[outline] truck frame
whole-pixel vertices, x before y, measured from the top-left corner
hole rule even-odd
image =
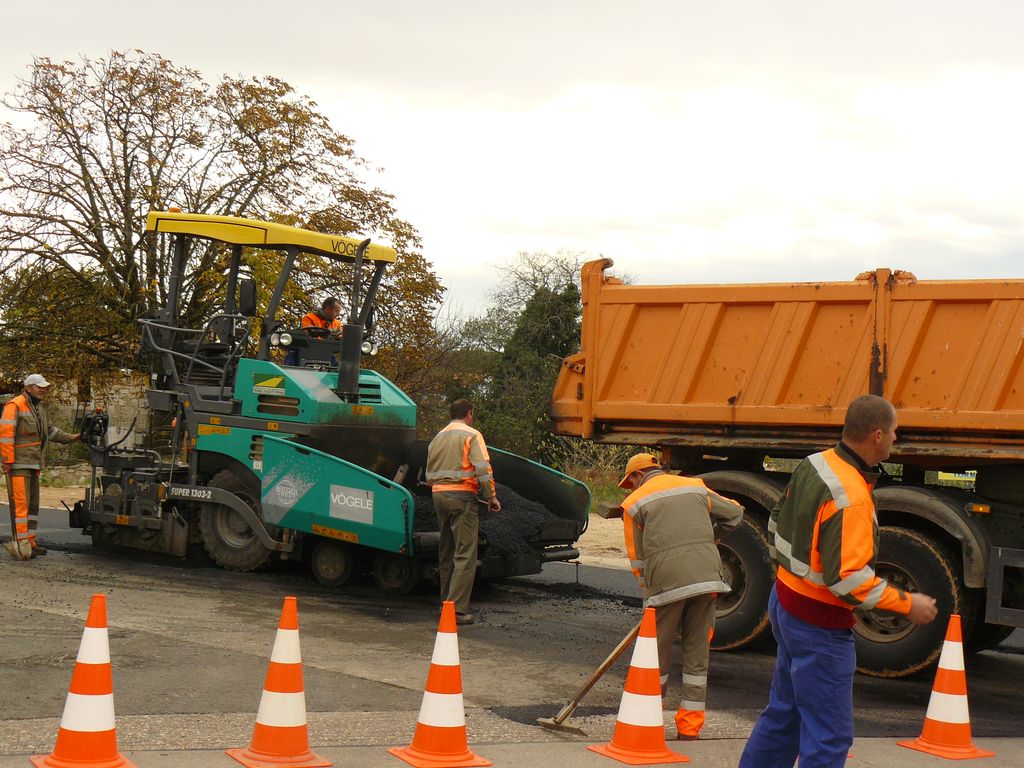
[[[714,648],[725,649],[748,645],[768,636],[767,599],[775,578],[766,523],[797,460],[838,443],[846,404],[862,393],[886,396],[898,408],[898,435],[888,471],[875,490],[880,539],[877,573],[901,587],[937,597],[941,617],[931,625],[916,626],[897,616],[874,611],[861,615],[855,630],[860,670],[878,676],[906,676],[937,661],[950,613],[963,616],[967,651],[979,651],[997,644],[1024,620],[1024,280],[919,281],[909,273],[879,269],[844,283],[637,286],[606,275],[613,262],[603,259],[587,263],[582,269],[583,315],[581,352],[563,361],[552,404],[554,432],[606,443],[658,446],[667,467],[701,476],[711,488],[746,505],[745,522],[720,545],[725,574],[734,591],[719,598]]]

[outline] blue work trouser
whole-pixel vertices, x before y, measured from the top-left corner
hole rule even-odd
[[[792,768],[799,754],[801,768],[840,768],[844,766],[853,738],[852,688],[856,662],[853,633],[846,629],[826,629],[809,624],[788,613],[780,604],[773,589],[769,602],[769,615],[778,650],[768,705],[757,720],[740,760],[739,768]]]

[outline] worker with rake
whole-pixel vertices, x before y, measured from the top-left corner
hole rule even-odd
[[[674,639],[682,637],[682,697],[675,719],[679,740],[696,740],[705,721],[705,705],[710,644],[714,626],[717,594],[731,590],[723,578],[721,561],[716,541],[740,523],[744,510],[741,505],[708,489],[700,479],[666,473],[652,454],[640,453],[630,458],[619,486],[632,492],[622,503],[625,542],[632,569],[644,592],[644,607],[655,607],[662,694],[666,691],[671,650]]]

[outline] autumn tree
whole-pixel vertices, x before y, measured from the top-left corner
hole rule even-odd
[[[136,51],[74,62],[35,58],[27,76],[3,102],[18,118],[0,128],[0,368],[13,371],[27,364],[81,374],[97,368],[132,367],[138,343],[137,319],[167,301],[171,256],[161,239],[143,236],[145,214],[173,204],[192,212],[264,219],[325,232],[383,240],[398,250],[398,263],[388,271],[379,293],[377,323],[383,369],[401,385],[402,373],[418,369],[417,350],[434,342],[433,316],[445,290],[420,252],[418,231],[398,216],[391,195],[364,182],[365,161],[355,153],[351,139],[334,129],[313,101],[275,77],[223,77],[210,84],[196,70],[176,65],[159,55]],[[192,249],[178,300],[184,324],[198,325],[222,301],[228,255],[225,248],[210,244]],[[303,257],[284,306],[298,316],[328,294],[344,294],[339,273],[322,259]],[[259,251],[247,267],[266,291],[280,270],[280,254]]]
[[[522,253],[513,261],[498,268],[500,278],[484,314],[466,321],[462,330],[464,342],[459,355],[462,365],[457,367],[459,378],[453,380],[449,395],[468,397],[478,404],[478,419],[490,442],[500,447],[537,459],[546,459],[550,401],[561,358],[578,351],[581,313],[579,274],[582,258],[578,253]]]

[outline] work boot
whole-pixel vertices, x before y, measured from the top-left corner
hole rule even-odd
[[[675,740],[682,741],[694,741],[699,740],[699,736],[687,734],[677,733]]]
[[[48,554],[48,549],[44,547],[40,546],[34,546],[32,549],[32,557],[43,556]]]
[[[469,625],[475,623],[475,617],[473,614],[466,612],[456,612],[456,621],[457,625]]]

